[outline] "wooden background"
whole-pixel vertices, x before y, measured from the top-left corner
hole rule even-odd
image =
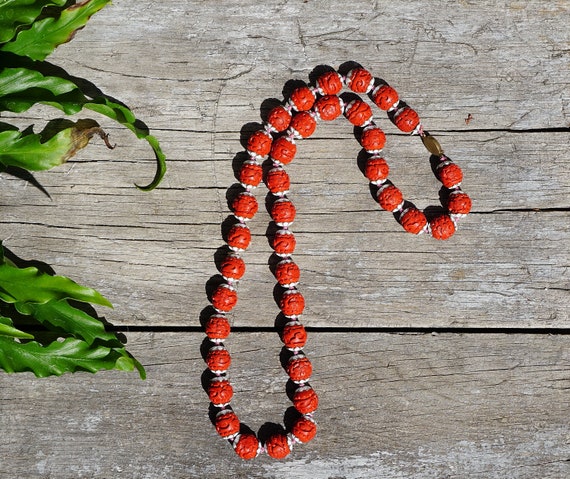
[[[21,179],[1,174],[1,235],[5,246],[18,256],[49,263],[57,272],[100,290],[116,308],[98,312],[127,334],[129,350],[146,366],[148,380],[120,372],[84,373],[40,380],[30,374],[0,375],[0,478],[344,478],[570,478],[569,217],[570,1],[400,2],[354,0],[343,6],[327,1],[114,1],[50,59],[73,75],[87,79],[130,106],[160,140],[169,159],[167,175],[158,190],[144,194],[132,185],[153,178],[152,151],[126,131],[98,117],[118,147],[111,152],[97,139],[68,164],[34,176],[50,196]],[[281,98],[286,81],[306,78],[317,64],[338,65],[355,60],[394,86],[465,172],[464,190],[474,199],[473,213],[460,224],[459,232],[447,243],[406,234],[388,213],[379,210],[357,165],[358,145],[346,120],[320,125],[313,138],[300,142],[298,156],[289,169],[298,218],[293,227],[307,308],[302,320],[312,330],[306,350],[314,365],[313,385],[321,397],[318,438],[279,463],[265,457],[243,463],[216,434],[208,418],[208,400],[200,381],[202,371],[200,313],[207,306],[206,283],[216,272],[213,255],[222,244],[221,224],[228,214],[225,192],[235,181],[231,162],[242,149],[240,134],[260,119],[260,107],[267,98]],[[265,421],[280,422],[289,403],[284,391],[286,375],[279,366],[280,339],[271,331],[278,310],[272,298],[274,280],[268,270],[267,215],[263,211],[252,224],[253,245],[246,255],[248,270],[239,288],[240,302],[230,317],[238,329],[227,343],[234,359],[231,374],[237,396],[233,404],[241,419],[256,431]],[[437,202],[438,182],[433,178],[422,142],[399,134],[383,115],[376,115],[387,134],[392,179],[420,208]],[[40,128],[54,112],[37,107],[17,120]]]

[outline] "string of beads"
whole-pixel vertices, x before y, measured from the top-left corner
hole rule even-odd
[[[304,85],[294,89],[287,100],[270,110],[262,128],[249,135],[246,149],[248,158],[241,166],[238,176],[242,189],[231,201],[230,206],[235,222],[224,235],[228,251],[218,266],[223,280],[211,293],[210,300],[215,312],[205,322],[205,331],[210,343],[205,359],[210,373],[208,392],[213,410],[213,421],[218,434],[229,441],[238,455],[244,459],[252,459],[262,452],[280,460],[290,453],[294,445],[309,442],[316,434],[315,412],[318,405],[318,396],[309,383],[312,372],[311,362],[303,352],[307,339],[307,333],[300,319],[305,307],[304,297],[299,290],[300,271],[292,256],[296,246],[295,236],[290,227],[296,216],[295,206],[287,196],[290,186],[290,179],[284,167],[295,158],[297,140],[312,136],[319,121],[330,121],[342,115],[352,124],[360,129],[359,141],[366,153],[364,174],[372,185],[381,208],[393,213],[405,231],[414,234],[427,234],[442,241],[455,233],[458,220],[469,213],[472,201],[460,188],[463,177],[462,171],[444,152],[438,141],[424,129],[416,112],[401,100],[393,88],[360,66],[355,66],[345,76],[332,69],[319,75],[312,86]],[[277,229],[271,240],[273,252],[279,259],[273,272],[281,290],[279,308],[286,321],[278,333],[288,354],[283,365],[293,387],[290,396],[296,413],[287,426],[269,435],[263,441],[240,421],[230,404],[234,392],[227,375],[232,359],[223,341],[231,334],[227,315],[238,304],[237,285],[245,272],[245,263],[242,255],[250,245],[251,235],[247,222],[253,219],[260,207],[252,191],[263,181],[274,198],[270,208],[270,216]],[[434,173],[443,185],[444,194],[440,194],[444,213],[428,220],[426,214],[404,198],[402,192],[388,179],[389,167],[381,152],[387,139],[381,128],[375,123],[370,105],[361,98],[365,93],[377,107],[387,112],[388,117],[400,131],[419,136],[435,162]],[[353,95],[346,101],[339,95],[345,85]]]

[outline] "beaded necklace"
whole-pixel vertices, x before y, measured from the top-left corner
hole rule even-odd
[[[291,181],[284,167],[292,161],[296,153],[296,140],[311,136],[320,120],[329,122],[343,114],[357,129],[358,139],[366,155],[364,174],[370,183],[381,208],[393,213],[405,231],[416,235],[424,233],[441,240],[448,239],[455,232],[458,219],[468,214],[471,208],[471,198],[460,189],[463,176],[460,168],[445,155],[438,141],[424,129],[416,112],[401,100],[393,88],[360,66],[354,66],[345,76],[333,69],[328,69],[319,75],[312,86],[304,85],[294,89],[287,100],[270,110],[262,128],[249,135],[246,148],[248,159],[241,165],[238,176],[242,189],[229,203],[235,222],[225,234],[226,248],[224,257],[218,267],[223,279],[213,290],[209,299],[215,311],[203,322],[209,345],[204,356],[209,372],[206,388],[211,402],[212,420],[218,434],[229,441],[238,455],[244,459],[252,459],[262,452],[280,460],[290,453],[294,444],[309,442],[316,435],[316,423],[313,416],[318,406],[318,396],[308,381],[312,373],[311,362],[302,351],[308,336],[300,320],[305,304],[304,298],[297,287],[300,277],[299,268],[291,257],[297,243],[289,225],[295,220],[296,209],[287,195]],[[246,223],[258,212],[258,203],[252,191],[263,181],[271,194],[269,211],[276,230],[270,239],[276,261],[272,269],[280,289],[279,307],[284,320],[278,331],[284,345],[282,362],[289,379],[288,384],[293,407],[284,426],[261,438],[241,423],[230,404],[234,392],[227,375],[231,360],[230,354],[223,342],[231,333],[227,315],[237,303],[237,284],[245,272],[245,263],[241,255],[250,245],[251,233]],[[380,154],[386,141],[385,133],[375,124],[371,108],[358,94],[367,94],[373,103],[386,112],[389,118],[401,132],[419,136],[432,158],[434,173],[443,185],[440,197],[444,213],[428,220],[425,213],[403,198],[402,192],[388,179],[389,165]],[[348,96],[339,96],[344,85],[352,91]]]

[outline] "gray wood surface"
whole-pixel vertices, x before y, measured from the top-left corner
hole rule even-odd
[[[570,106],[570,5],[569,1],[393,2],[356,0],[341,6],[325,1],[116,1],[96,15],[72,42],[59,48],[50,60],[128,104],[160,140],[169,160],[169,170],[159,189],[147,194],[133,187],[152,178],[154,160],[146,145],[102,118],[98,118],[118,147],[110,152],[97,139],[73,160],[54,170],[33,175],[50,197],[24,180],[1,174],[1,241],[16,255],[49,263],[55,271],[100,290],[116,307],[99,313],[126,332],[129,347],[148,369],[148,380],[113,372],[37,380],[29,375],[0,376],[0,477],[76,478],[297,477],[327,478],[565,478],[570,476],[569,369],[568,336],[547,334],[569,332]],[[473,213],[461,222],[459,232],[447,243],[406,234],[388,213],[379,210],[357,165],[358,148],[350,125],[343,119],[319,126],[315,136],[299,143],[299,154],[289,169],[298,217],[292,228],[299,240],[295,257],[302,269],[301,289],[308,303],[303,322],[314,329],[307,350],[315,364],[313,382],[321,397],[318,438],[282,462],[241,463],[217,436],[207,417],[208,400],[199,382],[204,366],[199,349],[204,335],[198,331],[200,313],[208,304],[204,285],[216,272],[212,256],[222,243],[221,224],[228,214],[225,192],[234,181],[232,161],[242,149],[240,134],[243,126],[260,121],[260,107],[267,98],[280,98],[287,80],[304,80],[319,63],[337,67],[348,60],[358,62],[394,86],[465,172],[464,190],[474,199]],[[268,217],[263,211],[251,225],[254,236],[232,323],[253,330],[234,334],[228,344],[235,358],[236,409],[255,430],[266,421],[280,421],[287,404],[281,370],[274,364],[281,344],[262,328],[272,327],[278,310],[272,298],[274,280],[267,268],[269,249],[265,235]],[[400,135],[380,112],[374,112],[386,133],[392,180],[420,207],[437,204],[438,187],[420,140]],[[39,129],[54,112],[45,107],[33,109],[13,121]],[[447,330],[440,335],[378,334],[379,328]],[[510,328],[515,334],[495,334],[492,328]]]

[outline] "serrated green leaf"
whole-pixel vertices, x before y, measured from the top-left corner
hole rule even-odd
[[[20,330],[14,327],[11,319],[0,315],[0,336],[7,336],[13,338],[29,339],[33,339],[35,337],[30,334]]]
[[[87,0],[80,3],[74,4],[63,10],[58,18],[47,18],[34,22],[30,28],[19,32],[14,40],[0,46],[0,50],[31,58],[35,60],[43,60],[58,46],[71,40],[76,31],[84,27],[91,16],[108,4],[111,0]]]
[[[46,303],[53,300],[58,300],[67,298],[112,307],[111,303],[99,293],[93,289],[79,285],[67,277],[61,276],[53,276],[40,272],[36,267],[18,268],[5,260],[0,266],[0,299],[8,303],[15,303],[17,308],[24,307],[26,303]]]
[[[68,126],[54,133],[48,140],[45,131],[39,134],[28,131],[10,130],[0,131],[0,163],[6,166],[14,166],[33,171],[38,171],[50,169],[65,162],[88,144],[94,134],[105,135],[99,125],[92,120],[80,120],[76,123],[68,122],[63,124]]]
[[[0,43],[6,42],[13,38],[18,28],[32,23],[40,14],[45,6],[63,6],[67,0],[0,0]]]
[[[124,371],[133,371],[136,367],[143,380],[145,376],[143,367],[122,348],[110,348],[103,346],[90,347],[85,341],[73,338],[68,338],[61,342],[55,341],[46,346],[42,346],[36,342],[19,343],[10,338],[0,337],[0,367],[9,373],[31,371],[38,377],[46,377],[52,375],[59,376],[67,372],[74,372],[78,370],[88,371],[93,373],[105,369],[118,369]]]

